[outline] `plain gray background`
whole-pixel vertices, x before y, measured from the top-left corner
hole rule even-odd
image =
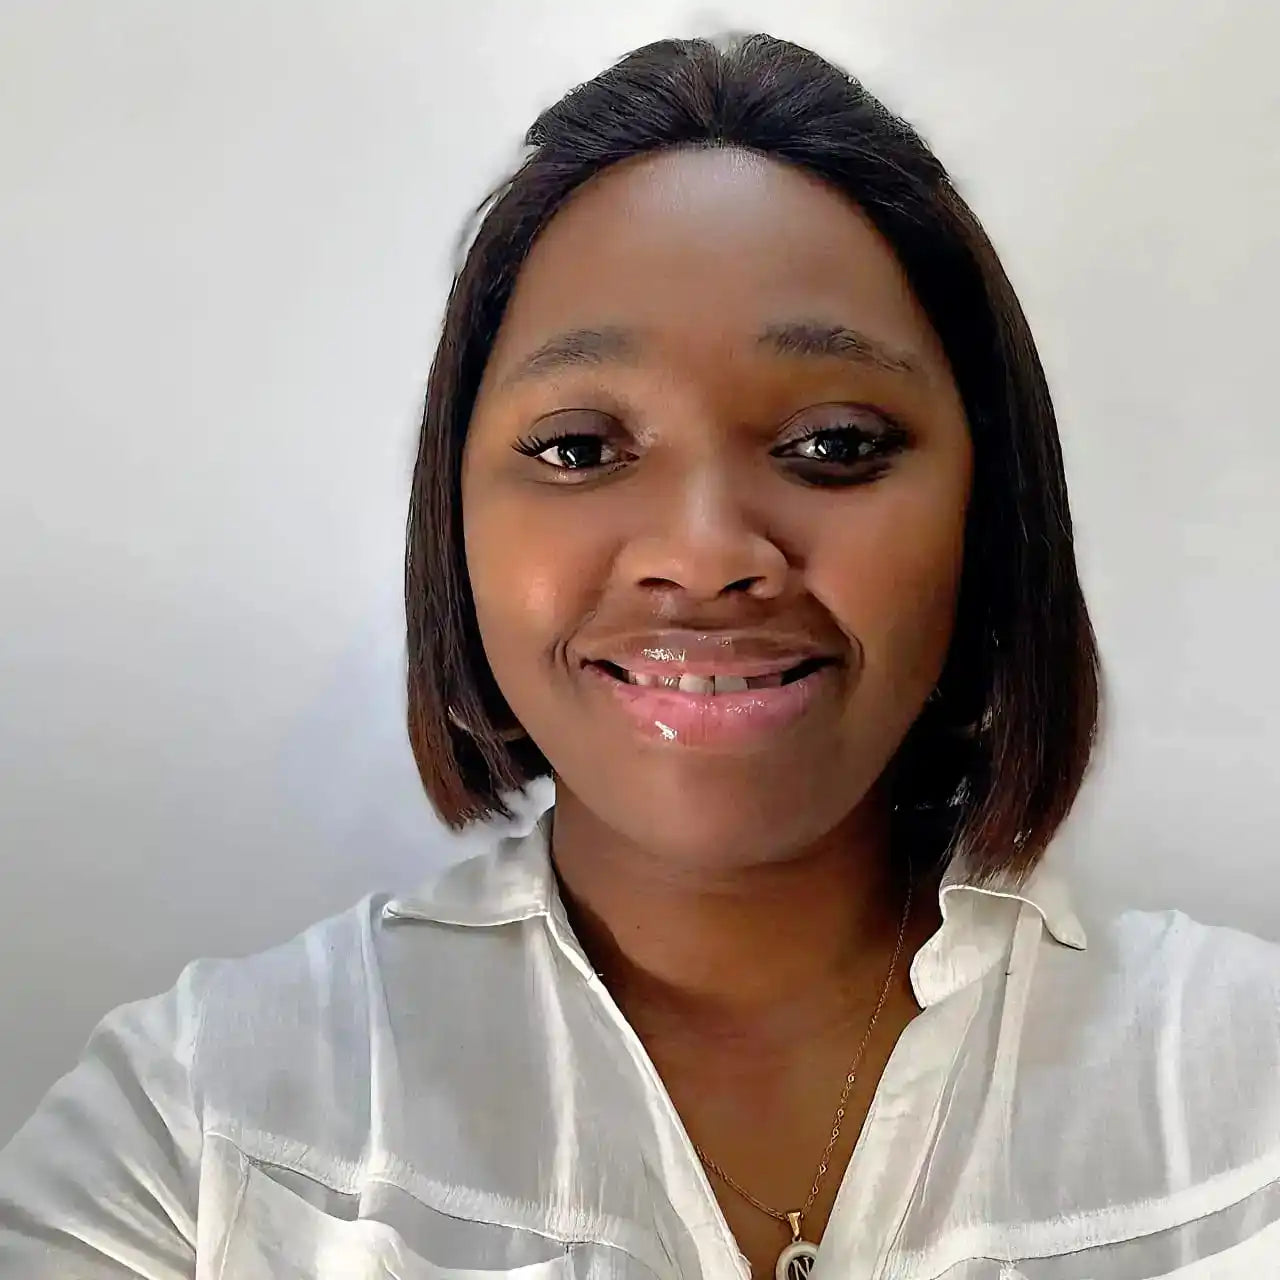
[[[113,1004],[168,987],[189,957],[256,950],[378,887],[409,883],[455,853],[422,800],[402,729],[401,536],[416,415],[460,230],[471,207],[517,156],[519,135],[538,109],[631,47],[662,35],[763,26],[834,56],[923,129],[987,224],[1028,309],[1058,399],[1086,582],[1110,677],[1109,732],[1097,771],[1056,855],[1073,864],[1086,900],[1169,906],[1280,938],[1280,882],[1273,831],[1280,812],[1277,545],[1276,330],[1280,7],[1190,0],[848,0],[741,3],[705,11],[674,3],[374,0],[5,0],[0,6],[0,430],[0,584],[5,614],[0,644],[0,1141],[74,1058],[92,1024]]]

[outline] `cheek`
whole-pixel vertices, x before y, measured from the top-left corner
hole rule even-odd
[[[464,490],[464,522],[467,565],[481,636],[489,662],[501,687],[516,680],[553,653],[557,644],[590,607],[591,583],[595,580],[589,548],[582,537],[573,537],[573,523],[559,516],[540,516],[537,505],[497,496],[475,497],[470,503]]]
[[[884,495],[884,501],[868,505],[842,527],[834,521],[819,554],[810,563],[810,588],[863,650],[865,677],[890,697],[896,688],[910,694],[926,694],[939,675],[950,643],[964,553],[965,493],[909,493]]]

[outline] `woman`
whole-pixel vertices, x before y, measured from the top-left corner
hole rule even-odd
[[[1170,916],[1127,915],[1086,937],[1062,886],[1040,862],[1085,773],[1098,712],[1095,647],[1077,579],[1053,408],[1027,325],[987,239],[924,142],[846,76],[805,49],[754,36],[726,43],[664,42],[638,51],[546,111],[529,132],[529,157],[489,206],[452,292],[430,384],[413,489],[407,565],[410,734],[427,792],[452,826],[488,821],[494,847],[406,898],[373,898],[263,957],[190,967],[171,994],[114,1013],[0,1162],[0,1275],[7,1277],[704,1277],[882,1277],[1059,1280],[1272,1275],[1280,1258],[1280,957],[1265,943]]]

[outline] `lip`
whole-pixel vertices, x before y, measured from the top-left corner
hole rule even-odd
[[[693,693],[666,687],[629,684],[591,662],[583,668],[591,686],[606,696],[644,738],[667,744],[714,749],[750,749],[789,729],[809,712],[816,698],[839,678],[839,668],[833,664],[825,665],[807,675],[783,685],[729,693],[711,694]],[[724,666],[698,669],[668,663],[656,674],[763,674],[758,666],[731,670]]]
[[[683,675],[748,677],[779,675],[813,659],[837,660],[837,655],[801,635],[755,631],[751,632],[672,630],[622,635],[590,651],[584,663],[607,662],[639,675],[667,678]]]

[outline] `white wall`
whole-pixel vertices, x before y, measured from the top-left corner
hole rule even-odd
[[[260,948],[379,885],[410,882],[449,852],[420,795],[401,727],[400,542],[415,416],[463,215],[514,157],[520,131],[539,107],[631,46],[667,33],[764,25],[835,55],[924,128],[987,222],[1029,309],[1059,398],[1088,589],[1110,670],[1113,716],[1105,761],[1067,838],[1087,895],[1173,905],[1280,937],[1280,880],[1272,832],[1280,812],[1277,554],[1280,436],[1273,421],[1280,110],[1271,58],[1280,41],[1280,10],[1199,0],[967,0],[764,0],[701,11],[676,3],[376,0],[6,0],[0,7],[0,608],[0,1141],[19,1122],[111,1004],[168,986],[186,958]]]

